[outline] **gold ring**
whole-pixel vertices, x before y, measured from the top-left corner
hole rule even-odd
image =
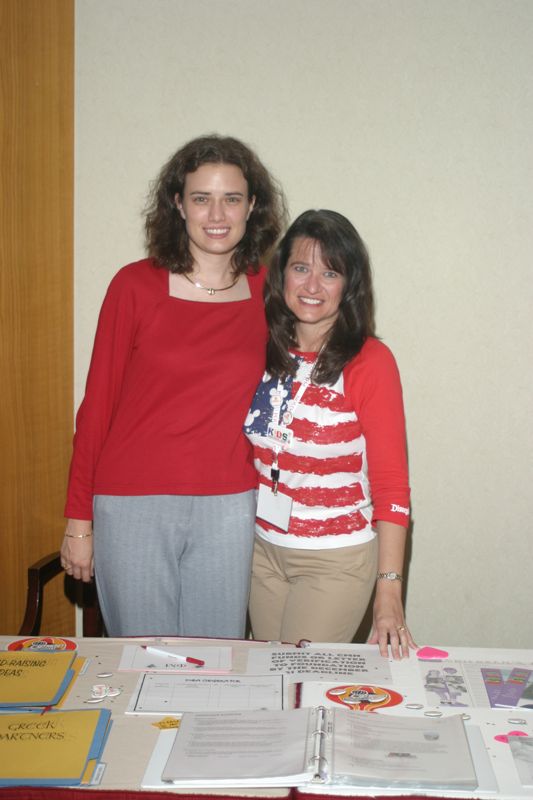
[[[406,630],[406,628],[405,626],[401,626],[397,628],[398,633],[399,633]]]

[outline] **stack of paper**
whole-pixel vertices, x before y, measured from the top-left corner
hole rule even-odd
[[[74,672],[71,667],[76,656],[76,651],[57,652],[59,653],[6,651],[0,653],[0,708],[12,708],[34,706],[51,706],[58,703],[73,678]]]
[[[88,709],[76,711],[50,711],[44,714],[39,712],[9,713],[0,714],[0,786],[71,786],[89,783],[103,751],[110,725],[111,712],[106,709]]]

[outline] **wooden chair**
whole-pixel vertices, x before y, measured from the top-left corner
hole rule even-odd
[[[25,616],[19,631],[19,635],[28,636],[39,636],[42,616],[44,588],[47,582],[62,572],[59,551],[48,555],[31,565],[28,569],[28,583]],[[99,606],[95,583],[82,583],[65,575],[65,587],[67,595],[82,606],[82,636],[98,637],[104,635],[104,626]]]

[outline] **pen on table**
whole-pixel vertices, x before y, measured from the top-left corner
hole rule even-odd
[[[141,646],[147,653],[177,660],[184,663],[188,663],[200,667],[205,665],[205,661],[197,658],[182,655],[149,646],[143,645]]]

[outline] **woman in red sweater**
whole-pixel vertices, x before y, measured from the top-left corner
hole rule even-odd
[[[146,220],[148,258],[121,268],[110,284],[100,314],[84,399],[78,412],[65,515],[69,518],[60,555],[67,573],[88,582],[95,573],[100,603],[109,636],[144,635],[243,636],[248,594],[257,480],[248,443],[241,426],[264,367],[266,332],[262,298],[264,272],[259,260],[280,234],[284,201],[272,178],[253,152],[241,142],[229,137],[209,136],[196,139],[181,148],[164,166],[152,193]]]

